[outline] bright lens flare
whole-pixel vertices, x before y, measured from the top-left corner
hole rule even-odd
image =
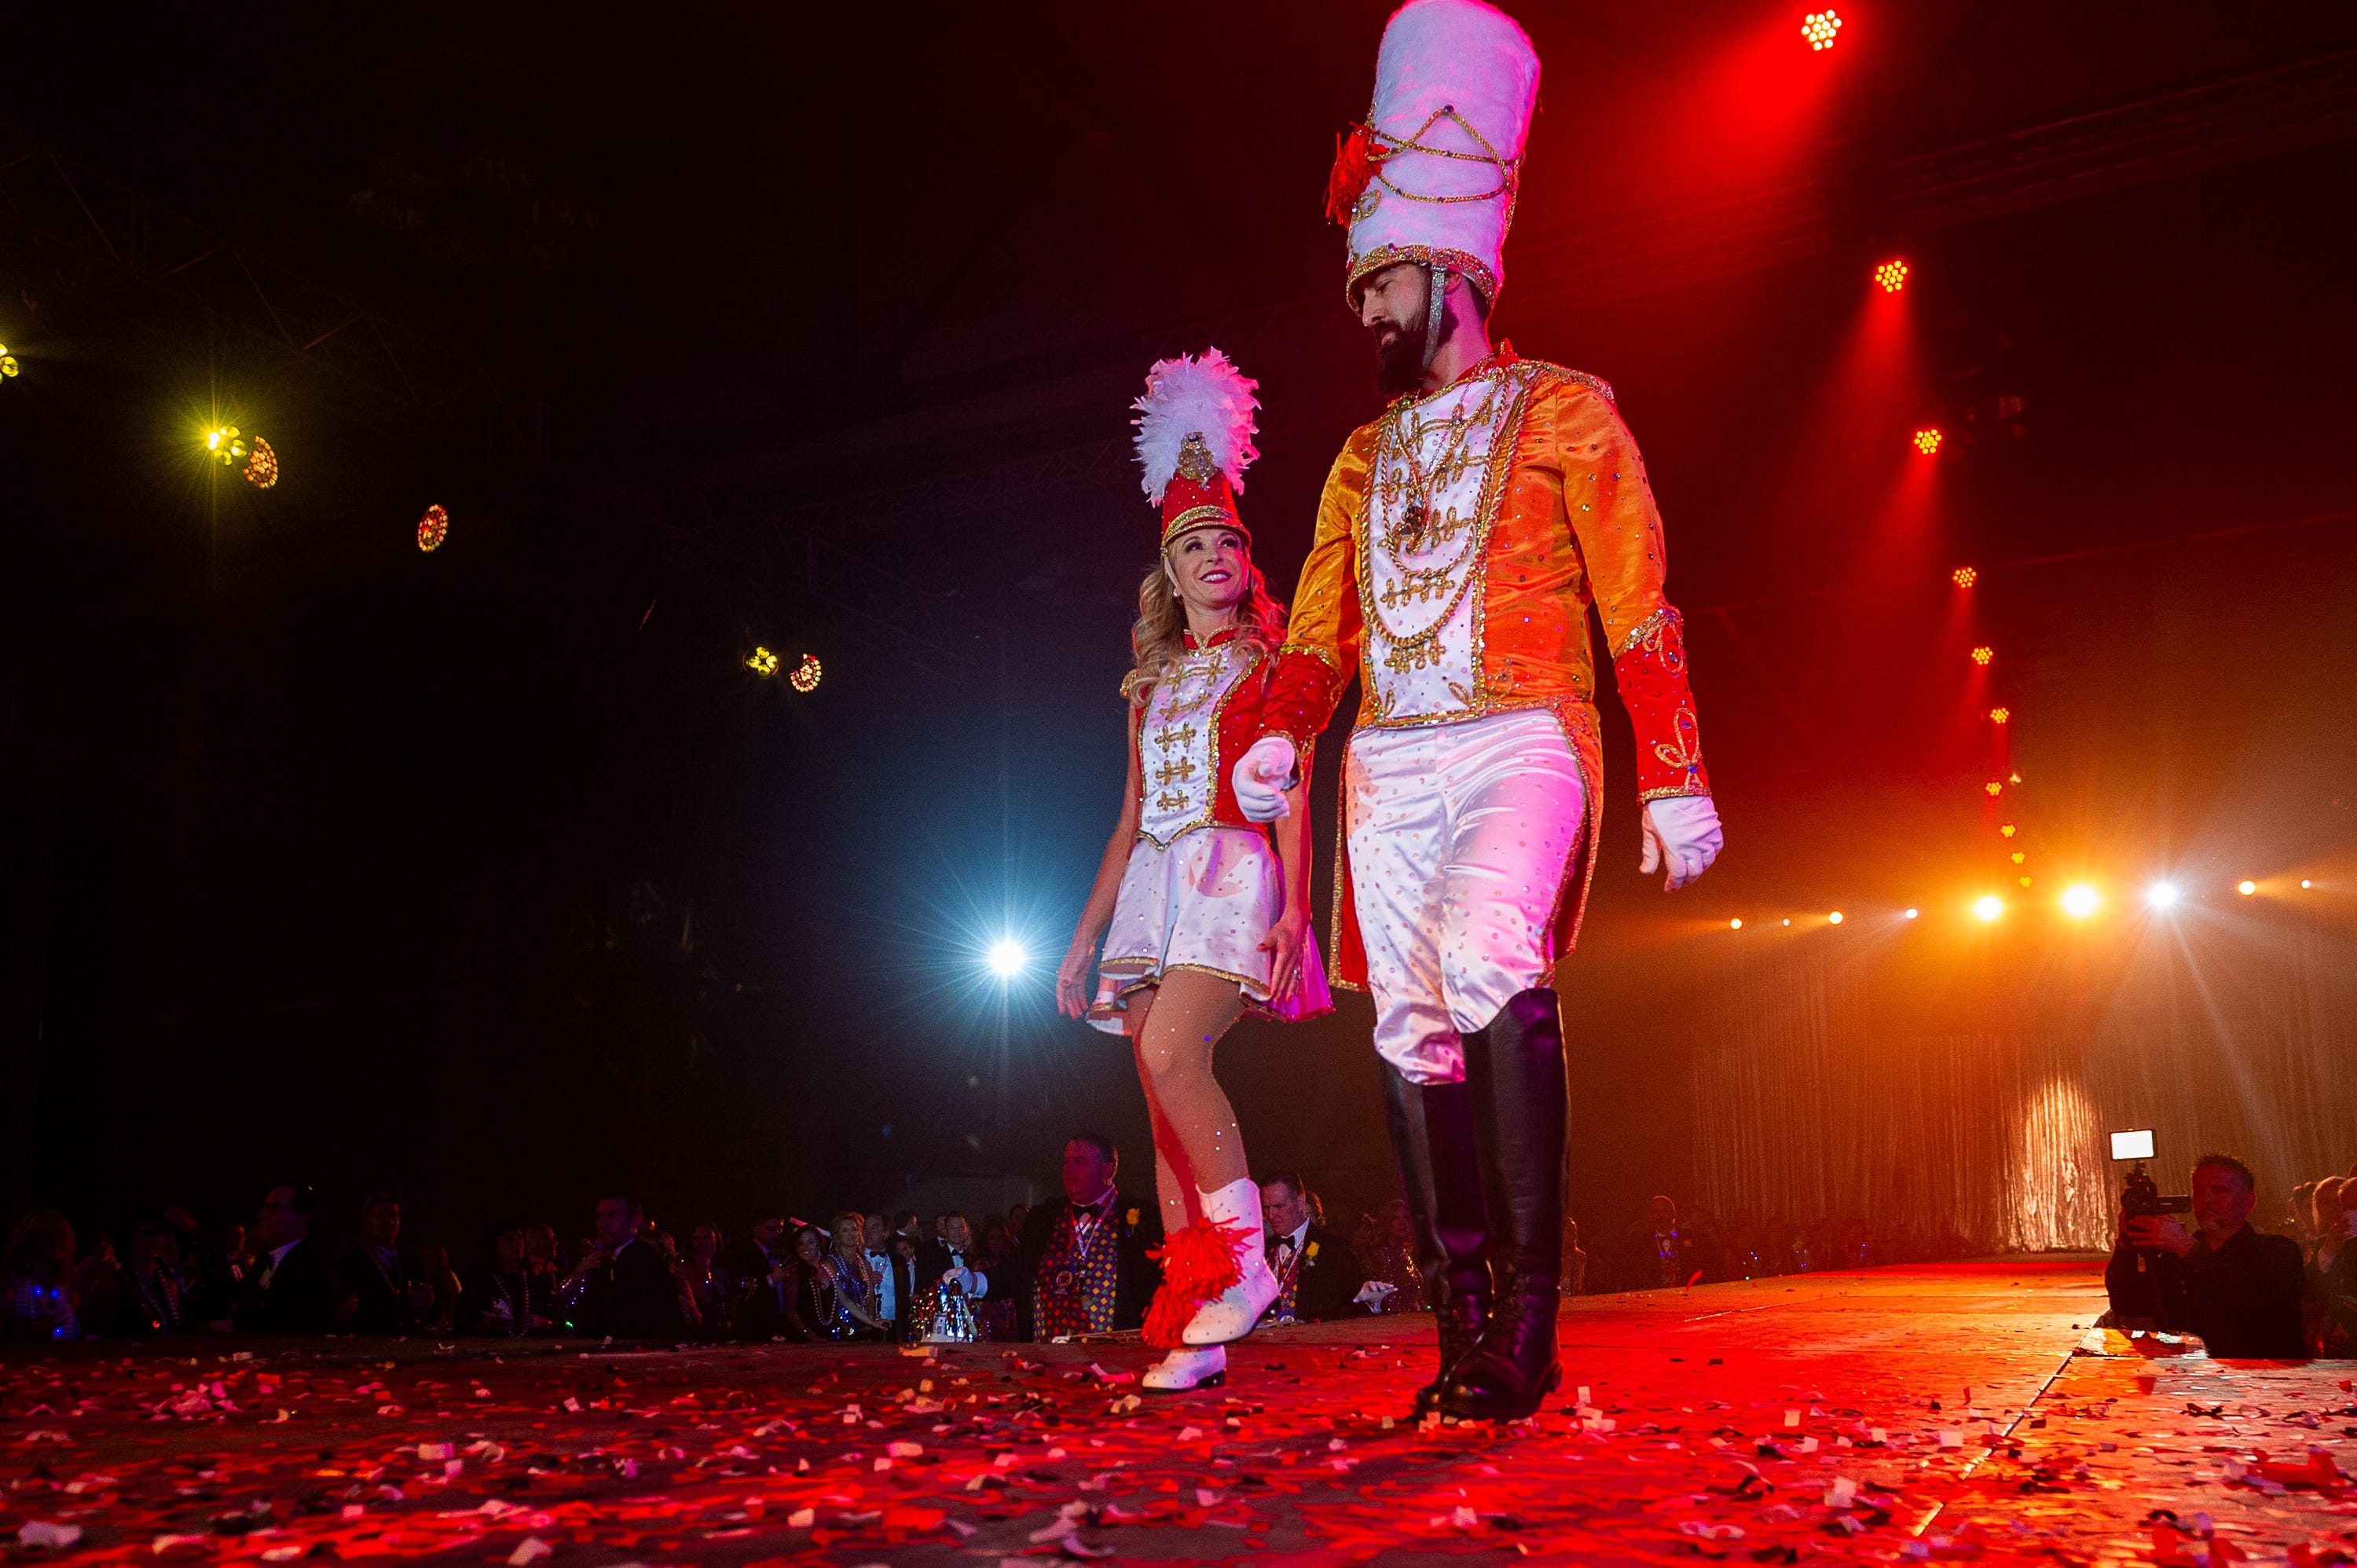
[[[2147,904],[2156,910],[2165,910],[2172,908],[2179,901],[2180,894],[2176,885],[2164,881],[2153,883],[2147,889],[2146,896]]]
[[[2002,900],[1993,895],[1986,895],[1975,901],[1973,907],[1973,913],[1985,923],[1994,922],[2003,914],[2005,907]]]
[[[1823,51],[1832,48],[1843,21],[1833,9],[1807,14],[1804,17],[1802,32],[1813,51]],[[1903,276],[1903,263],[1890,263],[1900,266]],[[1895,288],[1897,285],[1886,285]]]
[[[1011,979],[1023,972],[1028,963],[1028,956],[1023,947],[1012,938],[1003,938],[992,945],[987,953],[986,961],[992,972],[1002,979]]]
[[[2075,884],[2065,889],[2061,898],[2061,906],[2065,914],[2073,918],[2083,919],[2093,915],[2100,906],[2101,898],[2096,889],[2085,884]]]

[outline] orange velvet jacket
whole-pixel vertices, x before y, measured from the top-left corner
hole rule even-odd
[[[1466,377],[1497,372],[1519,384],[1491,459],[1509,463],[1482,490],[1492,518],[1476,598],[1478,678],[1471,708],[1437,718],[1387,720],[1377,711],[1361,596],[1380,420],[1353,433],[1331,469],[1321,498],[1312,542],[1262,708],[1261,733],[1286,735],[1306,759],[1354,669],[1361,680],[1358,728],[1452,722],[1512,710],[1546,709],[1556,714],[1587,784],[1587,850],[1568,867],[1556,900],[1556,951],[1570,951],[1585,899],[1598,828],[1601,761],[1593,659],[1585,615],[1592,603],[1602,618],[1620,693],[1635,732],[1640,800],[1708,793],[1678,615],[1663,597],[1663,532],[1638,451],[1604,382],[1581,372],[1519,358],[1505,345]],[[1365,983],[1345,854],[1338,857],[1333,973],[1345,983]]]

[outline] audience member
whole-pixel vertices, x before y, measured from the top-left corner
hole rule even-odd
[[[726,1250],[725,1270],[735,1294],[733,1329],[737,1338],[757,1341],[789,1336],[787,1326],[793,1258],[787,1240],[787,1221],[781,1214],[766,1213],[754,1219],[749,1239]]]
[[[1632,1228],[1629,1237],[1630,1270],[1635,1289],[1679,1289],[1711,1271],[1699,1241],[1690,1231],[1680,1227],[1677,1203],[1667,1195],[1657,1195],[1650,1200],[1644,1219]],[[1752,1271],[1738,1277],[1755,1277],[1759,1271],[1756,1251],[1746,1239],[1742,1257]],[[1738,1211],[1742,1237],[1750,1234],[1749,1211]],[[1731,1273],[1740,1265],[1732,1258],[1727,1265]],[[1737,1244],[1731,1236],[1730,1249]]]
[[[2311,1185],[2307,1230],[2316,1238],[2307,1255],[2304,1315],[2310,1350],[2315,1354],[2338,1359],[2357,1356],[2357,1178],[2326,1178]]]
[[[5,1317],[0,1319],[0,1336],[11,1339],[70,1340],[82,1337],[83,1329],[78,1309],[81,1289],[75,1267],[78,1246],[74,1229],[60,1209],[44,1208],[27,1214],[13,1229],[6,1250]]]
[[[342,1326],[350,1333],[364,1335],[405,1335],[430,1329],[436,1317],[436,1291],[413,1254],[399,1248],[402,1211],[394,1196],[380,1194],[370,1197],[361,1207],[357,1240],[339,1261],[336,1273],[351,1301]]]
[[[1268,1321],[1323,1321],[1367,1315],[1370,1302],[1395,1293],[1375,1281],[1373,1292],[1348,1243],[1315,1220],[1301,1177],[1292,1170],[1278,1170],[1261,1179],[1260,1187],[1269,1265],[1279,1283],[1279,1294],[1268,1309]]]
[[[894,1304],[886,1317],[889,1338],[906,1343],[919,1335],[918,1316],[920,1310],[916,1284],[919,1244],[917,1236],[896,1230],[888,1235],[886,1262],[881,1276],[888,1285],[887,1294]]]
[[[825,1337],[835,1340],[880,1338],[888,1332],[887,1320],[877,1308],[882,1287],[875,1262],[866,1244],[866,1221],[856,1210],[836,1214],[832,1224],[833,1247],[824,1262],[833,1289],[834,1316],[825,1326]]]
[[[899,1271],[893,1267],[888,1241],[892,1231],[881,1214],[866,1216],[863,1223],[864,1250],[877,1290],[872,1307],[876,1318],[884,1326],[888,1338],[905,1316],[908,1293],[902,1287]]]
[[[1082,1133],[1067,1142],[1062,1163],[1063,1198],[1028,1210],[1013,1258],[993,1273],[969,1273],[960,1282],[971,1297],[1013,1299],[1023,1337],[1047,1340],[1139,1327],[1160,1277],[1159,1266],[1146,1255],[1161,1246],[1163,1229],[1156,1204],[1117,1189],[1118,1155],[1113,1143],[1100,1134]]]
[[[687,1252],[681,1264],[681,1274],[687,1299],[692,1303],[703,1337],[715,1340],[732,1337],[737,1293],[722,1259],[724,1239],[717,1226],[704,1222],[692,1230]]]
[[[653,1245],[640,1239],[642,1209],[635,1196],[619,1195],[598,1199],[595,1212],[596,1234],[583,1257],[562,1284],[563,1298],[571,1304],[570,1323],[576,1332],[585,1336],[623,1338],[675,1338],[683,1326],[680,1301],[673,1270]]]
[[[2306,1282],[2299,1249],[2290,1239],[2259,1232],[2247,1223],[2255,1201],[2255,1179],[2247,1165],[2229,1155],[2210,1153],[2196,1160],[2190,1179],[2194,1230],[2189,1233],[2176,1215],[2128,1215],[2123,1207],[2115,1247],[2104,1278],[2114,1317],[2124,1324],[2194,1333],[2214,1358],[2299,1358],[2306,1353],[2300,1310]]]
[[[118,1337],[160,1337],[183,1332],[188,1324],[186,1309],[188,1292],[182,1277],[179,1234],[162,1214],[150,1214],[136,1219],[124,1236],[124,1264],[119,1273],[113,1310],[107,1320],[109,1334]]]
[[[792,1264],[787,1281],[784,1325],[787,1337],[798,1343],[830,1339],[837,1314],[832,1272],[827,1262],[827,1237],[815,1226],[799,1225],[792,1237]]]
[[[985,1227],[982,1236],[966,1265],[969,1272],[982,1276],[1013,1265],[1017,1249],[1015,1238],[1005,1220],[992,1219]],[[999,1341],[1012,1341],[1019,1336],[1019,1324],[1012,1297],[971,1303],[985,1338]]]
[[[242,1290],[234,1308],[234,1326],[242,1332],[279,1335],[318,1335],[337,1329],[346,1291],[324,1249],[310,1234],[316,1194],[309,1187],[287,1185],[270,1188],[259,1208],[253,1234],[258,1251],[242,1279]]]
[[[1566,1215],[1562,1251],[1563,1262],[1559,1283],[1560,1294],[1567,1295],[1577,1295],[1585,1293],[1588,1256],[1581,1248],[1578,1220]]]
[[[551,1334],[559,1328],[556,1282],[552,1264],[530,1252],[527,1230],[518,1226],[501,1233],[495,1241],[490,1264],[478,1277],[482,1283],[477,1289],[464,1294],[457,1315],[462,1331],[512,1338]]]
[[[1373,1258],[1366,1272],[1370,1280],[1396,1287],[1382,1302],[1378,1310],[1388,1313],[1425,1311],[1429,1305],[1426,1297],[1426,1284],[1418,1262],[1414,1230],[1405,1200],[1394,1198],[1386,1204],[1374,1218]]]

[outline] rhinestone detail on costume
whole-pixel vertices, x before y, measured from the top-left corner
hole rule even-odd
[[[1217,714],[1226,695],[1254,661],[1248,651],[1230,640],[1184,653],[1154,689],[1140,725],[1140,758],[1145,788],[1138,831],[1166,846],[1181,832],[1210,821],[1217,783]]]

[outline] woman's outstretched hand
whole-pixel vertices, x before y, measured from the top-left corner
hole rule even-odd
[[[1086,988],[1095,944],[1076,939],[1060,964],[1057,980],[1057,999],[1059,1010],[1063,1015],[1077,1019],[1087,1017],[1091,1000]]]
[[[1299,978],[1302,949],[1307,939],[1308,921],[1305,911],[1291,908],[1275,921],[1259,949],[1271,954],[1269,996],[1273,1004],[1289,994]]]

